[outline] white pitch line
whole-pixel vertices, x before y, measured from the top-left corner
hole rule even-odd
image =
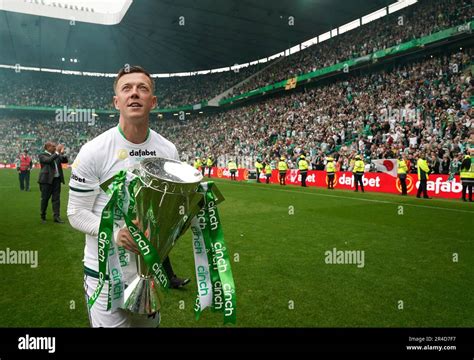
[[[474,214],[474,211],[472,211],[457,209],[446,208],[435,206],[422,205],[416,204],[400,203],[388,201],[380,200],[368,199],[353,197],[324,194],[309,192],[304,192],[285,189],[278,189],[265,187],[261,187],[261,189],[276,191],[296,193],[298,194],[309,195],[322,196],[353,200],[354,200],[379,203],[399,205],[409,206],[416,207],[432,209],[436,209],[457,212],[467,213]],[[234,185],[247,186],[236,182],[228,183]]]

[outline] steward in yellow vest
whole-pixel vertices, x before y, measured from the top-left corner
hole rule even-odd
[[[298,167],[300,172],[301,178],[301,185],[302,187],[306,187],[306,181],[308,169],[309,166],[307,161],[306,160],[304,155],[300,155],[300,157],[298,163]]]
[[[427,189],[427,181],[429,178],[429,174],[430,170],[426,160],[426,155],[422,154],[418,160],[417,163],[418,173],[419,187],[417,193],[417,198],[420,198],[421,193],[423,192],[423,197],[427,199],[431,198],[428,196]]]
[[[328,157],[327,159],[327,163],[326,167],[327,177],[328,189],[334,189],[334,182],[336,170],[336,167],[334,163],[334,159],[332,157]]]
[[[196,157],[194,163],[193,167],[194,166],[197,170],[198,169],[202,166],[202,163],[200,159],[198,158],[200,157]]]
[[[230,160],[228,163],[228,168],[230,172],[231,178],[231,180],[236,180],[237,165],[235,161],[234,160]]]
[[[260,160],[261,159],[257,159],[255,163],[256,173],[257,179],[257,183],[260,183],[260,173],[261,173],[264,166],[263,165]]]
[[[474,177],[474,158],[471,158],[470,155],[466,155],[461,165],[460,172],[460,176],[462,184],[462,200],[466,202],[466,192],[469,191],[469,201],[472,202],[473,198],[472,193],[473,195]]]
[[[280,185],[286,185],[285,179],[286,177],[286,173],[288,169],[287,162],[286,164],[285,157],[281,157],[279,163],[278,161],[278,165],[279,177]]]
[[[360,183],[361,189],[361,191],[364,192],[363,179],[364,172],[365,166],[364,162],[362,160],[360,155],[356,155],[354,164],[353,171],[355,186],[355,192],[358,192],[358,186]]]
[[[208,175],[209,179],[211,177],[211,173],[212,167],[214,163],[214,161],[213,161],[211,156],[209,156],[207,160],[206,165],[208,169]]]
[[[272,168],[270,164],[268,162],[265,166],[265,173],[266,179],[266,183],[267,185],[270,181],[270,179],[272,175]]]
[[[406,194],[407,196],[407,189],[406,180],[408,169],[405,156],[402,156],[401,158],[397,160],[397,171],[402,191],[401,195],[405,196]]]

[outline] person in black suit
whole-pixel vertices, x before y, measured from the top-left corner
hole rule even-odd
[[[61,183],[65,183],[61,164],[69,162],[67,158],[64,154],[64,145],[60,144],[56,145],[55,143],[48,141],[44,147],[45,151],[39,155],[39,157],[41,168],[38,182],[40,186],[41,196],[41,219],[44,224],[46,221],[46,212],[48,205],[49,199],[52,198],[52,203],[54,218],[54,222],[59,223],[64,223],[60,217],[60,199]]]

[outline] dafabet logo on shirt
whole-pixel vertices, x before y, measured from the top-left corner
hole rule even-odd
[[[152,156],[156,156],[156,150],[146,150],[148,149],[142,150],[143,149],[135,150],[131,150],[129,151],[125,149],[119,149],[117,153],[117,158],[121,160],[125,160],[128,157],[137,157]]]
[[[156,156],[156,150],[149,150],[145,149],[145,150],[140,149],[138,150],[131,150],[129,153],[130,156],[136,156],[140,157],[147,156]]]

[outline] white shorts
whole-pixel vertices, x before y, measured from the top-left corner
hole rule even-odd
[[[106,282],[103,287],[101,293],[92,307],[88,312],[91,327],[140,327],[155,328],[159,326],[160,322],[160,312],[149,316],[145,315],[135,314],[119,308],[113,311],[111,310],[107,310],[107,302],[108,282]],[[89,275],[84,275],[84,285],[86,304],[96,289],[98,283],[98,279]]]

